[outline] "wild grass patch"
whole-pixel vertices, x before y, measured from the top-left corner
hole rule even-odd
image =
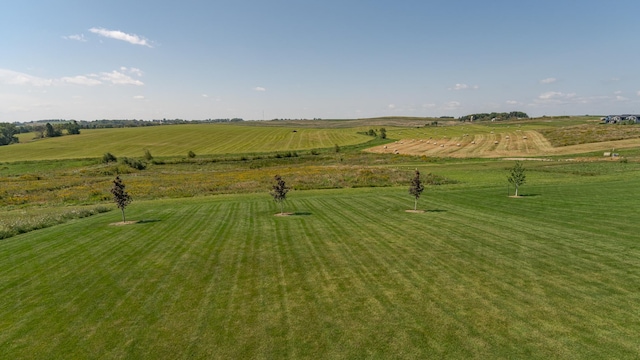
[[[6,211],[2,211],[0,219],[0,239],[5,239],[20,234],[60,224],[73,219],[83,218],[110,211],[112,209],[106,206],[98,205],[100,206],[85,207],[65,208],[25,209]]]

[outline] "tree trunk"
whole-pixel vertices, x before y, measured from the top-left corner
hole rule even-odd
[[[518,197],[518,187],[516,184],[515,189],[515,197]]]
[[[121,209],[122,213],[123,223],[127,222],[126,221],[125,217],[125,213],[124,209]]]
[[[416,198],[415,197],[414,204],[414,211],[418,210],[417,209],[417,203],[418,199]]]

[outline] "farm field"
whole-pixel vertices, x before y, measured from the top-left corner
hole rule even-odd
[[[142,128],[83,130],[81,134],[0,147],[0,345],[0,358],[289,358],[293,359],[412,358],[634,358],[640,351],[640,224],[633,219],[640,206],[634,195],[640,183],[640,148],[636,127],[600,127],[590,119],[541,119],[493,124],[418,126],[423,119],[380,119],[367,124],[363,120],[341,121],[271,122],[267,125],[176,125]],[[127,209],[127,220],[139,221],[133,225],[115,226],[122,218],[112,202],[109,189],[117,173],[135,200]],[[507,173],[519,157],[540,161],[526,161],[527,183],[520,188],[521,198],[508,198]],[[268,194],[275,174],[282,175],[292,189],[284,209],[293,216],[273,216],[279,209]],[[407,213],[414,203],[407,190],[415,169],[419,169],[427,187],[417,206],[424,213]],[[136,170],[123,162],[101,163],[105,151],[142,160],[146,168]],[[492,141],[499,137],[499,146],[462,149],[456,141]],[[384,140],[361,134],[385,126],[389,139]],[[615,144],[622,158],[603,158],[601,151]],[[435,139],[456,145],[434,149],[418,148]],[[151,161],[143,158],[145,148],[155,156]],[[388,152],[401,145],[407,147],[395,154]],[[194,159],[185,155],[190,149],[198,154]]]
[[[107,129],[83,129],[79,135],[69,136],[31,141],[33,134],[21,134],[21,144],[0,147],[0,160],[7,161],[70,159],[93,157],[98,158],[109,151],[117,156],[142,157],[145,150],[149,150],[154,156],[186,156],[189,151],[202,155],[300,150],[331,147],[337,144],[341,146],[358,144],[368,141],[369,137],[359,134],[354,128],[344,129],[331,129],[275,127],[247,126],[220,124],[190,124],[143,127]]]
[[[266,193],[141,202],[131,205],[128,218],[142,221],[131,226],[112,226],[120,217],[116,211],[17,236],[0,242],[0,344],[5,358],[207,358],[618,358],[633,358],[640,350],[640,294],[637,285],[640,280],[639,224],[611,214],[632,214],[640,210],[639,202],[627,194],[640,184],[634,173],[625,173],[614,182],[606,175],[587,176],[586,182],[527,187],[521,200],[506,197],[501,186],[462,187],[455,185],[428,188],[420,202],[421,215],[404,212],[413,205],[404,188],[324,190],[293,192],[286,207],[296,215],[285,217],[272,216],[279,210]]]
[[[390,138],[399,139],[391,144],[372,147],[366,150],[372,152],[437,157],[472,158],[542,157],[571,155],[592,152],[610,152],[614,149],[628,149],[640,147],[640,132],[637,127],[612,126],[602,125],[586,122],[579,124],[572,122],[564,123],[560,121],[550,123],[528,120],[506,124],[474,124],[434,128],[404,129],[392,129],[389,133]]]

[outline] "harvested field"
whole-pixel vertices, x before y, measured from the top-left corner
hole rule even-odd
[[[630,139],[583,144],[559,147],[554,147],[540,132],[532,130],[516,131],[492,132],[488,134],[470,134],[466,136],[431,138],[402,139],[388,145],[371,148],[366,151],[381,153],[392,153],[410,155],[422,155],[436,157],[473,158],[529,157],[533,157],[576,154],[597,151],[609,151],[613,149],[631,148],[640,146],[640,139]]]

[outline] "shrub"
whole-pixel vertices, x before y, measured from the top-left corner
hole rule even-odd
[[[108,152],[103,155],[102,160],[103,163],[117,162],[117,157],[112,154]]]
[[[148,161],[149,161],[153,160],[153,156],[152,155],[148,149],[145,149],[144,158]]]
[[[196,155],[193,151],[189,151],[187,155],[188,155],[189,158],[195,158],[196,156]]]
[[[137,159],[133,159],[127,158],[126,157],[121,159],[122,163],[123,163],[134,169],[141,170],[147,169],[146,168],[147,164]]]

